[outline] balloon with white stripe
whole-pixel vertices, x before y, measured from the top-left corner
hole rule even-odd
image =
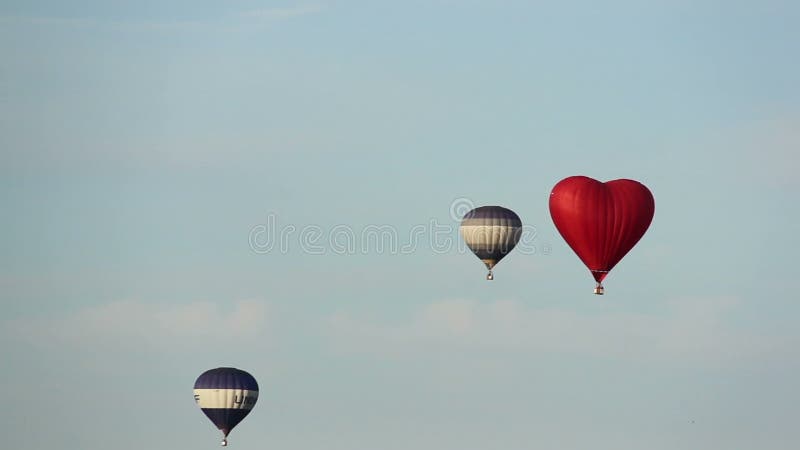
[[[522,232],[522,223],[518,215],[511,210],[500,206],[483,206],[471,210],[463,217],[460,228],[460,234],[469,248],[488,268],[487,280],[493,280],[493,268],[498,262],[511,252],[521,238]]]
[[[223,438],[221,445],[226,446],[228,434],[237,425],[250,413],[258,398],[258,384],[254,377],[245,371],[230,367],[221,367],[206,371],[197,378],[194,387],[194,397],[196,402],[205,414],[223,433]]]

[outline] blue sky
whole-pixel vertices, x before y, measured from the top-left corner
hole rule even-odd
[[[799,7],[792,2],[640,1],[499,2],[445,0],[418,2],[150,2],[87,2],[5,1],[0,4],[0,199],[4,213],[0,245],[0,353],[1,432],[8,447],[31,449],[216,448],[219,434],[195,406],[190,390],[196,377],[207,368],[230,365],[250,371],[261,383],[260,403],[230,438],[235,448],[444,449],[787,449],[796,442],[798,346],[795,258],[800,180]],[[646,236],[607,278],[605,297],[592,296],[593,279],[554,229],[546,209],[549,190],[562,178],[580,173],[602,180],[634,178],[649,186],[656,199],[656,217]],[[496,203],[516,210],[528,228],[529,246],[503,260],[490,284],[479,261],[460,247],[452,209]],[[372,226],[392,230],[402,252],[356,238],[357,252],[336,252],[341,236],[360,236]],[[287,236],[285,247],[264,251],[255,233],[266,225]]]

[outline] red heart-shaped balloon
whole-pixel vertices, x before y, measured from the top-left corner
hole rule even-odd
[[[585,176],[574,176],[563,179],[555,185],[550,195],[549,206],[551,217],[560,234],[588,268],[597,282],[601,282],[607,274],[634,246],[642,237],[648,228],[653,218],[655,206],[653,196],[647,187],[637,181],[626,179],[613,180],[604,183]]]

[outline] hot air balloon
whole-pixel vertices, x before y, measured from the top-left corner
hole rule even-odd
[[[222,367],[206,371],[197,378],[194,387],[194,397],[196,402],[205,414],[223,433],[222,446],[227,446],[227,438],[230,431],[248,415],[256,403],[258,396],[258,384],[253,376],[242,370],[229,367]]]
[[[646,232],[654,216],[654,199],[649,189],[639,182],[628,179],[613,180],[604,183],[585,176],[573,176],[564,179],[557,183],[552,190],[549,201],[549,206],[551,217],[560,234],[588,268],[596,281],[595,294],[602,295],[604,291],[602,282],[612,268],[630,251]]]
[[[481,206],[470,211],[463,217],[460,227],[460,233],[469,248],[488,268],[487,280],[493,280],[493,267],[512,250],[520,240],[522,232],[522,224],[520,218],[512,210],[499,206]]]

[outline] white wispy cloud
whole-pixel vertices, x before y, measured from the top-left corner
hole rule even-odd
[[[98,20],[84,17],[69,17],[47,16],[35,16],[13,15],[0,15],[0,23],[7,24],[18,24],[41,25],[50,26],[48,25],[63,26],[93,26],[98,24]]]
[[[255,336],[262,332],[269,316],[266,302],[255,300],[244,300],[233,303],[229,309],[212,302],[196,302],[178,305],[172,305],[131,301],[119,301],[86,308],[60,316],[18,318],[4,323],[3,327],[8,333],[7,338],[24,341],[37,345],[91,345],[98,342],[111,342],[120,346],[133,346],[157,344],[161,346],[166,344],[179,345],[185,342],[208,340],[224,341]]]
[[[159,30],[168,31],[184,31],[216,28],[229,31],[236,28],[245,27],[261,22],[268,22],[286,20],[320,13],[326,10],[325,6],[314,4],[275,8],[264,8],[240,12],[233,12],[212,18],[191,20],[178,18],[158,20],[116,19],[93,17],[73,17],[18,15],[0,15],[0,24],[39,26],[55,26],[89,28],[105,28],[129,31],[155,31]]]
[[[796,188],[800,187],[800,116],[797,111],[770,111],[763,118],[735,122],[713,129],[705,130],[703,135],[685,145],[701,153],[711,149],[719,149],[727,156],[716,160],[714,170],[723,171],[736,181],[758,182],[770,186]]]
[[[89,17],[32,16],[14,15],[0,16],[0,24],[30,26],[62,27],[67,28],[93,28],[124,31],[173,30],[184,30],[199,29],[215,25],[214,22],[195,20],[131,20]]]
[[[498,301],[487,303],[470,300],[443,300],[420,308],[405,322],[399,323],[340,312],[328,318],[328,331],[336,350],[346,352],[388,354],[423,351],[432,346],[474,351],[540,352],[588,355],[611,358],[692,363],[703,362],[714,364],[755,357],[774,351],[783,343],[778,339],[737,330],[726,322],[724,314],[738,303],[736,299],[720,297],[716,298],[689,298],[672,301],[668,313],[654,314],[615,312],[585,314],[565,309],[535,309],[517,301]]]
[[[731,144],[743,147],[746,158],[746,167],[753,170],[763,178],[778,186],[800,186],[800,117],[779,117],[773,119],[756,122],[740,131],[740,136]]]
[[[281,8],[264,8],[247,11],[239,15],[243,17],[270,20],[279,20],[315,14],[323,12],[326,9],[321,5],[306,5],[304,6],[300,6]]]

